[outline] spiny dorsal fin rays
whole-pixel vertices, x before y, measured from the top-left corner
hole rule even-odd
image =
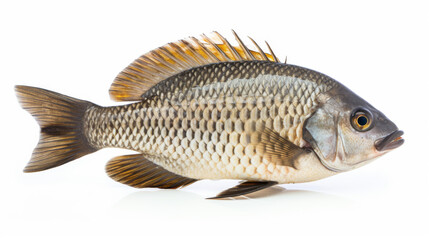
[[[253,43],[258,50],[260,54],[263,58],[263,59],[268,61],[268,59],[266,55],[255,41],[250,37],[248,37]]]
[[[219,61],[214,54],[205,47],[197,38],[193,37],[189,38],[192,40],[193,40],[196,45],[196,49],[202,57],[204,55],[208,57],[206,58],[204,58],[208,60],[208,63],[215,62]],[[200,53],[205,53],[203,54]]]
[[[243,51],[245,55],[247,61],[248,60],[256,60],[254,56],[252,55],[250,51],[241,40],[234,30],[232,30],[233,34],[234,35],[236,40],[239,44],[239,45]],[[261,50],[260,53],[262,56],[263,54],[264,59],[267,60],[268,60],[265,55]]]
[[[223,36],[221,36],[218,32],[214,31],[214,33],[221,41],[223,43],[221,44],[226,46],[229,52],[230,51],[232,53],[233,57],[232,59],[235,60],[244,60],[238,53]]]
[[[266,44],[269,50],[271,55],[272,55],[275,60],[275,62],[281,62],[279,60],[275,55],[273,51],[268,43],[268,42],[265,41]]]
[[[214,53],[216,57],[221,61],[219,62],[225,61],[229,61],[231,60],[227,55],[225,51],[223,51],[220,47],[223,45],[219,44],[215,44],[212,39],[208,38],[205,34],[202,34],[202,37],[205,42],[206,40],[206,43],[211,51],[212,52]],[[211,50],[210,48],[211,47],[215,50]]]
[[[270,46],[267,44],[270,53],[264,52],[254,40],[250,39],[258,50],[256,51],[249,50],[233,30],[233,33],[239,46],[233,46],[222,36],[215,31],[210,38],[203,34],[200,40],[194,37],[187,38],[176,42],[167,44],[152,51],[138,58],[120,73],[117,76],[110,89],[111,98],[117,101],[138,101],[142,99],[143,93],[158,83],[174,75],[191,68],[219,62],[232,61],[244,61],[261,60],[265,61],[280,62],[274,54]]]
[[[273,58],[272,54],[265,53],[261,50],[260,52],[250,51],[243,43],[244,49],[242,46],[236,46],[232,47],[227,40],[214,31],[215,37],[209,39],[212,44],[216,45],[216,49],[218,49],[223,52],[226,59],[228,59],[223,61],[240,61],[245,60],[249,61],[256,60],[265,60],[272,61],[279,62],[278,59],[275,61],[274,56]],[[246,57],[246,48],[252,56],[251,58]],[[204,43],[210,48],[211,48],[210,44]],[[236,41],[240,44],[241,40],[242,39]]]

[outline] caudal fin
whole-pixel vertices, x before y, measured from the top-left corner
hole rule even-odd
[[[40,171],[59,166],[97,150],[89,145],[83,131],[83,118],[87,109],[96,105],[86,101],[80,100],[50,91],[38,88],[26,86],[16,86],[15,90],[22,107],[35,117],[41,128],[40,138],[37,146],[34,150],[31,159],[25,168],[23,172],[33,172]]]

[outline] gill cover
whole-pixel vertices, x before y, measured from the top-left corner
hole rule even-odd
[[[319,108],[307,121],[304,130],[304,139],[309,142],[312,147],[321,160],[322,164],[330,170],[335,171],[343,171],[346,169],[339,169],[336,167],[334,167],[336,161],[337,163],[343,161],[344,154],[344,150],[342,142],[338,130],[338,116],[328,111],[323,108]]]

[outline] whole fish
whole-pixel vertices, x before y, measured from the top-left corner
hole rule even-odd
[[[297,66],[279,62],[267,43],[269,53],[264,52],[253,40],[256,51],[250,50],[233,31],[239,46],[233,46],[215,31],[210,38],[203,34],[200,39],[192,37],[165,45],[139,57],[117,76],[110,89],[110,97],[117,101],[134,101],[124,106],[104,107],[39,88],[24,86],[16,86],[16,92],[22,107],[35,117],[41,128],[40,139],[24,172],[40,171],[55,167],[106,147],[114,147],[134,150],[139,154],[116,157],[107,163],[106,170],[109,176],[118,182],[139,188],[179,188],[203,179],[240,179],[245,181],[219,194],[215,198],[233,197],[257,191],[276,184],[306,182],[316,180],[359,167],[403,144],[402,131],[382,113],[334,79],[315,71]]]

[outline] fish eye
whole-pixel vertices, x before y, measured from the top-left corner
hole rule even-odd
[[[364,131],[369,130],[369,126],[370,127],[372,122],[372,118],[371,114],[368,111],[360,109],[356,111],[355,110],[351,117],[351,123],[354,128],[358,131]]]

